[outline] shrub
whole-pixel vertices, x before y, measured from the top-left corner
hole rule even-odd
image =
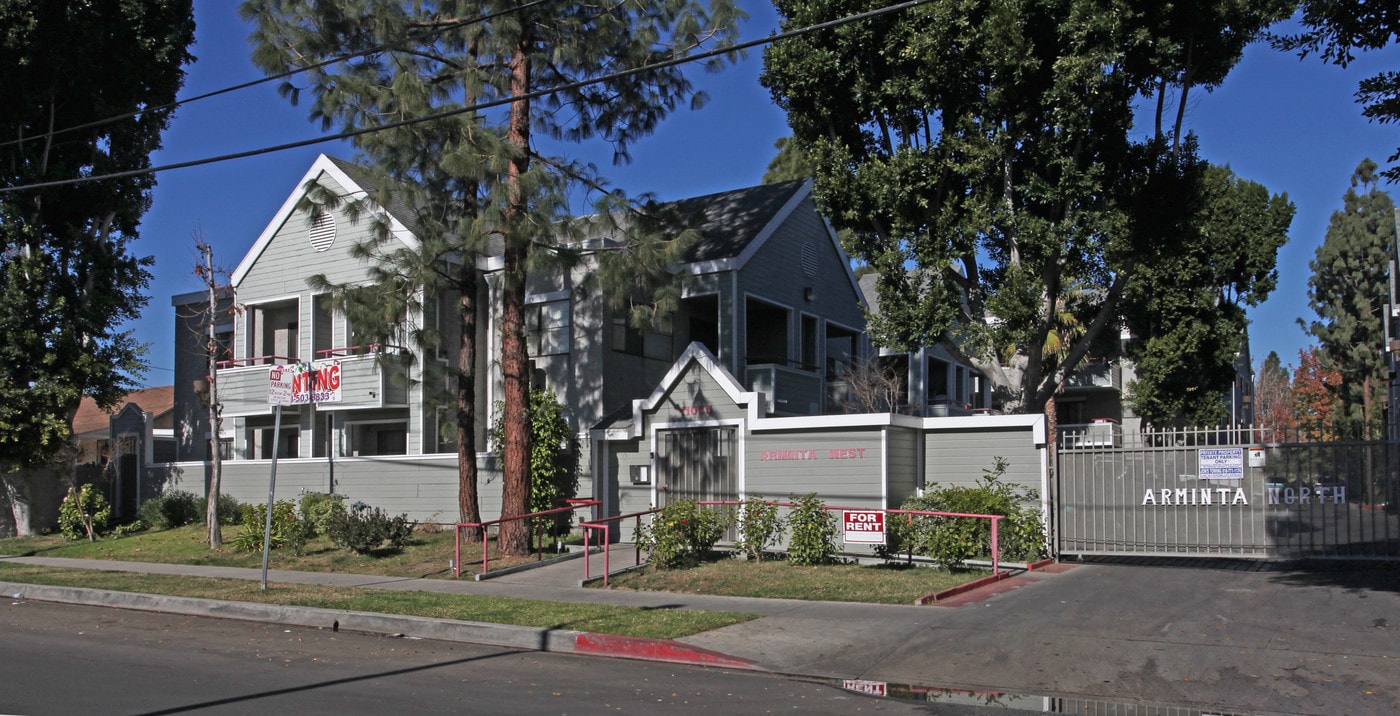
[[[105,528],[111,516],[111,508],[101,493],[91,484],[85,484],[79,489],[71,487],[60,506],[59,526],[62,534],[69,539],[80,539],[85,537],[91,541]]]
[[[765,550],[781,540],[785,525],[777,503],[751,499],[743,505],[740,511],[740,525],[739,540],[735,546],[752,560],[760,560]]]
[[[702,509],[693,499],[670,503],[654,515],[650,523],[641,527],[636,540],[648,553],[650,562],[658,569],[675,569],[695,566],[710,553],[732,523],[732,515],[725,509]]]
[[[835,538],[837,533],[836,519],[825,507],[825,503],[817,498],[813,492],[795,500],[797,505],[788,516],[790,535],[788,554],[791,564],[807,566],[833,563],[836,552]]]
[[[329,525],[328,534],[333,543],[358,554],[372,554],[382,549],[401,550],[411,538],[415,523],[408,520],[406,513],[390,519],[381,508],[372,508],[362,502],[355,502],[349,509],[334,516]]]
[[[339,515],[343,515],[345,511],[343,495],[323,493],[307,493],[301,497],[299,504],[299,511],[301,518],[307,522],[314,535],[324,535],[328,533],[332,521]]]
[[[269,547],[274,549],[291,548],[296,554],[300,555],[311,535],[309,525],[297,517],[294,503],[287,499],[274,503],[271,530],[269,536]],[[250,504],[242,506],[242,516],[240,529],[232,544],[234,549],[240,551],[257,551],[261,549],[267,528],[266,521],[266,506],[261,504]]]
[[[565,506],[565,500],[575,497],[578,487],[579,475],[577,438],[566,416],[566,409],[551,391],[532,388],[527,415],[529,426],[530,497],[529,512],[541,512]],[[504,403],[497,402],[488,437],[498,461],[503,461],[505,444]],[[535,519],[535,528],[547,528],[552,537],[570,530],[573,512],[561,512],[550,516]]]
[[[220,525],[233,525],[238,524],[242,521],[243,505],[238,500],[230,495],[222,493],[216,499],[216,514]],[[205,511],[201,510],[201,521],[205,521],[206,516]]]
[[[203,521],[203,506],[199,498],[191,492],[176,490],[146,501],[141,507],[139,513],[140,520],[158,530],[168,530]]]
[[[1035,490],[1018,488],[1001,481],[1007,465],[1003,458],[996,458],[992,468],[983,470],[984,474],[975,487],[957,486],[929,490],[924,496],[907,499],[901,509],[999,515],[1005,516],[998,528],[1000,560],[1032,561],[1046,555],[1043,524],[1038,508],[1026,506],[1037,504],[1038,494]],[[888,530],[887,545],[876,552],[886,559],[895,559],[901,554],[926,556],[942,567],[951,569],[972,558],[990,556],[990,524],[989,520],[936,516],[914,516],[912,520],[894,519]]]
[[[113,529],[112,536],[118,538],[124,537],[141,532],[148,529],[149,525],[143,520],[139,518],[129,523],[120,525]]]

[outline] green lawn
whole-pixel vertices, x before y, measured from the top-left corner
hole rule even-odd
[[[46,567],[0,562],[0,581],[78,587],[222,600],[325,608],[573,630],[650,638],[676,638],[755,619],[754,614],[628,607],[468,595],[280,584],[270,584],[264,592],[257,581],[201,578]]]
[[[699,594],[892,604],[913,604],[914,600],[985,576],[991,572],[976,570],[949,572],[928,567],[906,567],[846,564],[810,567],[792,565],[782,560],[749,561],[738,559],[721,559],[688,569],[664,571],[645,569],[611,577],[609,583],[614,588]]]
[[[752,619],[754,615],[680,610],[656,610],[504,598],[278,584],[263,592],[256,581],[193,578],[0,563],[0,580],[241,601],[321,607],[571,629],[631,636],[675,638]],[[612,577],[612,588],[685,593],[911,605],[916,599],[983,576],[986,572],[850,565],[798,567],[781,560],[748,561],[722,558],[688,570],[660,571],[645,569]],[[0,555],[40,556],[257,568],[261,563],[261,553],[208,549],[202,524],[166,531],[150,531],[120,538],[71,541],[57,535],[0,540]],[[313,572],[322,571],[413,578],[451,578],[448,563],[455,551],[452,532],[416,533],[404,550],[377,555],[358,555],[335,547],[322,537],[310,543],[300,556],[284,549],[272,552],[270,568]],[[480,545],[464,545],[462,572],[470,574],[481,570]],[[537,556],[504,558],[493,552],[490,563],[493,570],[537,560]],[[236,528],[225,527],[224,538],[230,541]]]
[[[94,542],[68,540],[59,535],[0,540],[0,554],[113,560],[256,568],[261,566],[261,552],[237,552],[228,545],[239,528],[227,526],[223,528],[224,545],[219,551],[208,549],[204,525],[194,525],[165,531],[148,531],[121,538],[101,538]],[[376,555],[358,555],[335,547],[324,537],[311,541],[299,557],[288,550],[273,550],[269,559],[270,568],[318,572],[322,571],[416,578],[451,578],[448,561],[454,557],[454,534],[449,530],[432,533],[417,532],[404,550]],[[481,565],[481,544],[463,544],[462,573],[466,575],[479,573]],[[534,561],[536,557],[502,557],[491,545],[490,564],[492,570]]]

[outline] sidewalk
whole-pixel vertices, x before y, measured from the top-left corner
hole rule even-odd
[[[736,611],[761,615],[759,619],[673,641],[627,639],[553,630],[279,607],[151,597],[137,605],[132,596],[0,583],[3,594],[151,609],[190,609],[194,613],[539,649],[756,669],[822,679],[858,679],[895,688],[903,683],[973,691],[1019,703],[1085,704],[1093,701],[1223,709],[1252,713],[1382,713],[1400,708],[1400,638],[1400,580],[1392,566],[1375,565],[1363,570],[1307,572],[1243,562],[1184,567],[1176,563],[1056,565],[1045,572],[1027,572],[932,606],[894,606],[586,589],[579,586],[584,563],[572,560],[482,581],[405,579],[342,574],[269,571],[269,581],[503,596],[661,608]],[[21,563],[258,580],[260,570],[49,558],[0,558]],[[611,557],[616,570],[629,549],[615,548]],[[602,555],[594,555],[592,572],[601,575]]]

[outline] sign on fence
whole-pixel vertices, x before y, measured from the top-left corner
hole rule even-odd
[[[869,544],[884,545],[886,541],[885,520],[885,513],[880,510],[843,510],[844,541],[849,544]]]
[[[1203,448],[1198,451],[1198,477],[1202,480],[1244,480],[1244,449],[1239,447],[1231,448]]]

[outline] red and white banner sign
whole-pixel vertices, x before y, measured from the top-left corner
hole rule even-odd
[[[847,543],[882,545],[886,543],[885,514],[883,510],[843,510],[844,540]]]
[[[269,405],[299,405],[341,401],[341,366],[338,360],[307,364],[293,364],[273,366],[269,373]]]

